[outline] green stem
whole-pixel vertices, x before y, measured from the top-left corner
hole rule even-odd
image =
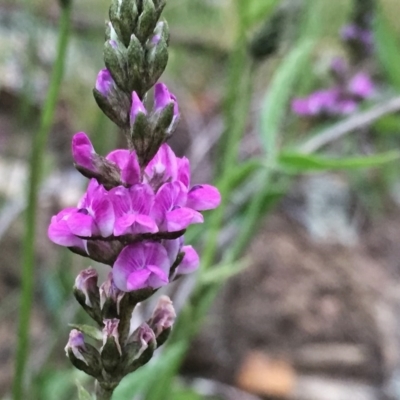
[[[109,389],[103,388],[96,380],[96,400],[111,400],[114,390],[115,389]]]
[[[238,39],[236,48],[232,56],[230,64],[231,69],[228,84],[228,91],[225,106],[225,113],[226,129],[221,141],[223,146],[222,161],[219,172],[220,178],[216,184],[221,193],[222,199],[220,206],[214,212],[205,246],[202,255],[202,270],[204,271],[213,265],[217,249],[219,235],[225,214],[226,207],[229,203],[230,191],[231,171],[236,165],[240,141],[246,126],[251,97],[252,66],[248,61],[247,49],[245,35],[241,32]]]
[[[40,183],[43,164],[43,155],[53,119],[64,70],[64,62],[66,54],[70,29],[70,18],[72,5],[70,1],[63,3],[60,21],[60,31],[58,41],[57,54],[52,73],[49,88],[41,117],[40,127],[33,140],[30,162],[30,168],[29,185],[27,197],[27,205],[25,226],[26,227],[23,244],[22,277],[22,290],[19,316],[18,341],[16,355],[15,373],[13,384],[13,400],[20,400],[25,399],[24,392],[24,378],[29,349],[29,330],[33,295],[35,254],[36,213],[37,213],[38,192]]]

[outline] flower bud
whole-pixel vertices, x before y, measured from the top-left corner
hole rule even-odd
[[[100,294],[100,307],[104,318],[114,318],[120,315],[120,304],[125,294],[116,287],[113,279],[112,272],[110,272],[106,281],[101,285],[99,290]]]
[[[125,371],[128,373],[132,372],[149,361],[152,357],[153,353],[157,346],[156,339],[155,335],[151,328],[145,323],[142,323],[133,333],[128,340],[128,342],[125,348],[125,357],[124,364],[126,367]]]
[[[146,55],[146,59],[148,74],[148,79],[145,86],[149,89],[154,86],[164,71],[167,65],[168,61],[168,44],[163,35],[162,34],[160,39],[153,47],[149,49]]]
[[[127,61],[126,50],[123,45],[118,42],[118,38],[117,40],[112,39],[106,41],[104,45],[104,61],[107,68],[116,84],[120,89],[125,90],[127,83],[127,78],[126,69]]]
[[[176,314],[171,301],[169,297],[164,295],[160,297],[152,316],[148,322],[149,327],[152,329],[157,339],[157,345],[160,346],[165,342],[168,337],[176,318]]]
[[[122,355],[121,345],[120,347],[118,328],[119,324],[119,319],[104,319],[103,338],[103,346],[101,350],[101,358],[104,369],[108,372],[115,371],[116,367],[120,364],[120,360]]]
[[[79,303],[89,316],[97,322],[101,323],[101,316],[99,304],[99,289],[97,285],[98,278],[97,271],[92,268],[88,268],[80,273],[75,280],[75,284],[73,290],[75,297]]]
[[[84,342],[84,335],[74,328],[70,333],[68,342],[65,348],[66,354],[74,366],[78,369],[83,371],[89,375],[98,378],[101,374],[101,365],[100,356],[97,350],[92,346]]]
[[[140,99],[135,91],[132,94],[132,103],[130,111],[130,120],[131,126],[133,126],[138,115],[141,114],[147,115],[147,111]]]
[[[141,15],[139,16],[137,29],[136,34],[140,42],[144,44],[152,33],[155,27],[158,20],[159,14],[158,14],[154,5],[153,0],[143,0],[142,5],[143,9]]]
[[[98,74],[95,87],[102,95],[102,96],[107,97],[110,91],[114,84],[114,81],[110,73],[107,69],[102,69]]]
[[[136,1],[128,0],[113,0],[110,7],[109,12],[110,20],[113,25],[117,34],[127,48],[129,43],[130,37],[134,30],[135,26],[135,22],[138,16],[138,10],[137,6]]]
[[[98,280],[98,276],[97,271],[93,268],[88,268],[88,269],[81,271],[77,277],[75,281],[75,287],[74,285],[75,290],[80,291],[83,295],[85,299],[85,304],[90,307],[92,307],[96,304],[99,305],[99,289],[97,285]]]
[[[84,132],[80,132],[75,134],[72,140],[72,151],[75,167],[81,174],[90,179],[94,178],[108,189],[117,186],[121,184],[121,173],[119,168],[114,164],[97,154],[88,136]]]
[[[127,67],[128,74],[129,84],[126,88],[130,91],[136,91],[141,97],[148,91],[144,87],[144,82],[145,83],[143,78],[146,74],[145,62],[144,55],[144,50],[138,38],[133,34],[132,34],[129,41],[129,45],[127,51],[127,57],[128,69]]]

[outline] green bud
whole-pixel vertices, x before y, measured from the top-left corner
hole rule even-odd
[[[93,377],[98,378],[101,376],[102,368],[100,357],[100,355],[96,348],[89,344],[84,342],[84,337],[82,333],[74,329],[70,333],[69,340],[65,348],[66,353],[72,364],[78,369]]]
[[[159,42],[151,49],[147,53],[146,59],[148,71],[148,80],[146,83],[146,88],[149,89],[154,86],[164,71],[167,65],[168,61],[168,46],[166,41],[162,37]]]
[[[156,9],[152,0],[143,0],[143,10],[138,20],[138,25],[136,30],[136,34],[141,43],[145,45],[145,43],[152,33],[158,21],[158,17]]]
[[[118,371],[118,366],[120,366],[121,362],[122,351],[120,346],[118,329],[119,321],[118,319],[110,319],[104,320],[103,339],[103,346],[101,350],[101,358],[103,366],[106,372],[115,375]]]
[[[126,59],[126,49],[116,40],[111,39],[105,42],[104,49],[104,61],[107,68],[111,74],[116,84],[121,90],[126,91],[126,87],[127,77],[126,68],[127,64]]]
[[[78,302],[89,316],[100,325],[102,322],[101,313],[99,308],[99,304],[98,302],[91,306],[87,305],[86,302],[86,297],[84,293],[76,287],[73,288],[73,293],[75,297]]]
[[[115,91],[112,96],[104,97],[98,90],[94,88],[93,93],[96,102],[105,115],[122,129],[126,129],[129,125],[129,98],[124,92],[120,91]]]
[[[143,78],[145,75],[144,50],[140,42],[136,36],[132,33],[127,51],[127,61],[128,65],[127,70],[129,82],[129,92],[136,91],[140,97],[143,97],[144,93],[142,86]]]
[[[149,327],[147,323],[143,323],[142,325],[137,328],[133,334],[129,337],[128,342],[124,350],[124,358],[123,363],[125,367],[124,373],[128,373],[132,372],[141,366],[147,363],[151,358],[157,346],[156,338],[153,330]]]
[[[152,146],[151,128],[148,120],[147,115],[141,113],[137,115],[137,116],[131,128],[131,133],[132,141],[133,145],[138,157],[139,163],[142,166],[146,165],[147,156],[146,155],[150,146]]]
[[[113,0],[110,7],[109,12],[109,16],[117,34],[125,46],[128,47],[131,35],[134,31],[135,26],[137,21],[138,13],[136,2],[131,0]]]

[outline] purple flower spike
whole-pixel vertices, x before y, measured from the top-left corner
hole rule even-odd
[[[204,184],[200,185],[193,186],[190,190],[188,194],[186,206],[195,210],[200,211],[213,209],[219,206],[221,200],[221,196],[217,188],[213,186]]]
[[[94,158],[96,155],[94,148],[88,136],[83,132],[79,132],[74,135],[72,141],[72,153],[75,164],[79,167],[82,167],[90,171],[94,170],[95,166],[94,163]]]
[[[124,248],[118,257],[113,267],[113,276],[115,284],[120,290],[127,292],[145,288],[151,288],[156,289],[167,284],[170,266],[168,255],[164,247],[160,243],[146,242],[142,242],[130,245]]]
[[[136,92],[134,92],[136,91],[132,92],[132,103],[130,113],[130,121],[131,125],[133,125],[139,113],[140,114],[141,113],[146,115],[147,113],[146,109],[143,104]]]
[[[106,98],[110,91],[114,84],[114,81],[108,69],[102,69],[98,74],[96,81],[95,88]]]
[[[368,74],[363,72],[358,72],[350,81],[348,87],[349,92],[353,94],[362,99],[368,98],[372,96],[375,90],[374,84]]]

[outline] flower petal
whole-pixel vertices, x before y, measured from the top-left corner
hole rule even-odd
[[[74,162],[79,166],[84,168],[88,170],[93,170],[94,166],[93,159],[96,153],[92,144],[88,136],[83,132],[79,132],[74,135],[72,141],[72,151]]]
[[[95,224],[92,216],[88,215],[86,210],[82,209],[75,212],[70,215],[66,222],[72,234],[79,236],[86,237],[90,237],[99,234]]]
[[[177,268],[176,273],[179,275],[184,274],[188,274],[194,271],[198,268],[199,264],[199,257],[197,253],[192,246],[183,246],[181,250],[181,251],[185,253],[184,257],[182,261]]]
[[[147,282],[151,274],[151,271],[147,269],[141,269],[143,270],[138,270],[133,272],[128,276],[126,284],[126,291],[131,291],[140,289],[148,287],[148,283]]]
[[[103,194],[102,197],[96,198],[93,201],[92,207],[93,211],[93,217],[99,229],[100,233],[103,237],[111,236],[114,228],[115,218],[114,209],[112,204],[110,200],[107,195]]]
[[[204,221],[203,216],[198,212],[190,208],[182,207],[176,209],[172,211],[167,212],[165,216],[165,221],[162,226],[166,228],[168,232],[173,232],[182,230],[187,228],[190,224],[201,223]]]
[[[213,186],[204,184],[205,185],[196,185],[189,191],[187,199],[186,207],[192,208],[199,211],[212,209],[217,208],[221,201],[221,196],[217,188]]]
[[[140,168],[136,153],[135,152],[131,152],[127,161],[123,167],[121,173],[121,177],[123,182],[127,183],[129,185],[133,185],[139,182],[140,180]]]
[[[129,150],[122,149],[118,149],[109,153],[106,157],[106,159],[110,161],[115,163],[120,169],[123,169],[128,161],[130,152],[129,151]]]

